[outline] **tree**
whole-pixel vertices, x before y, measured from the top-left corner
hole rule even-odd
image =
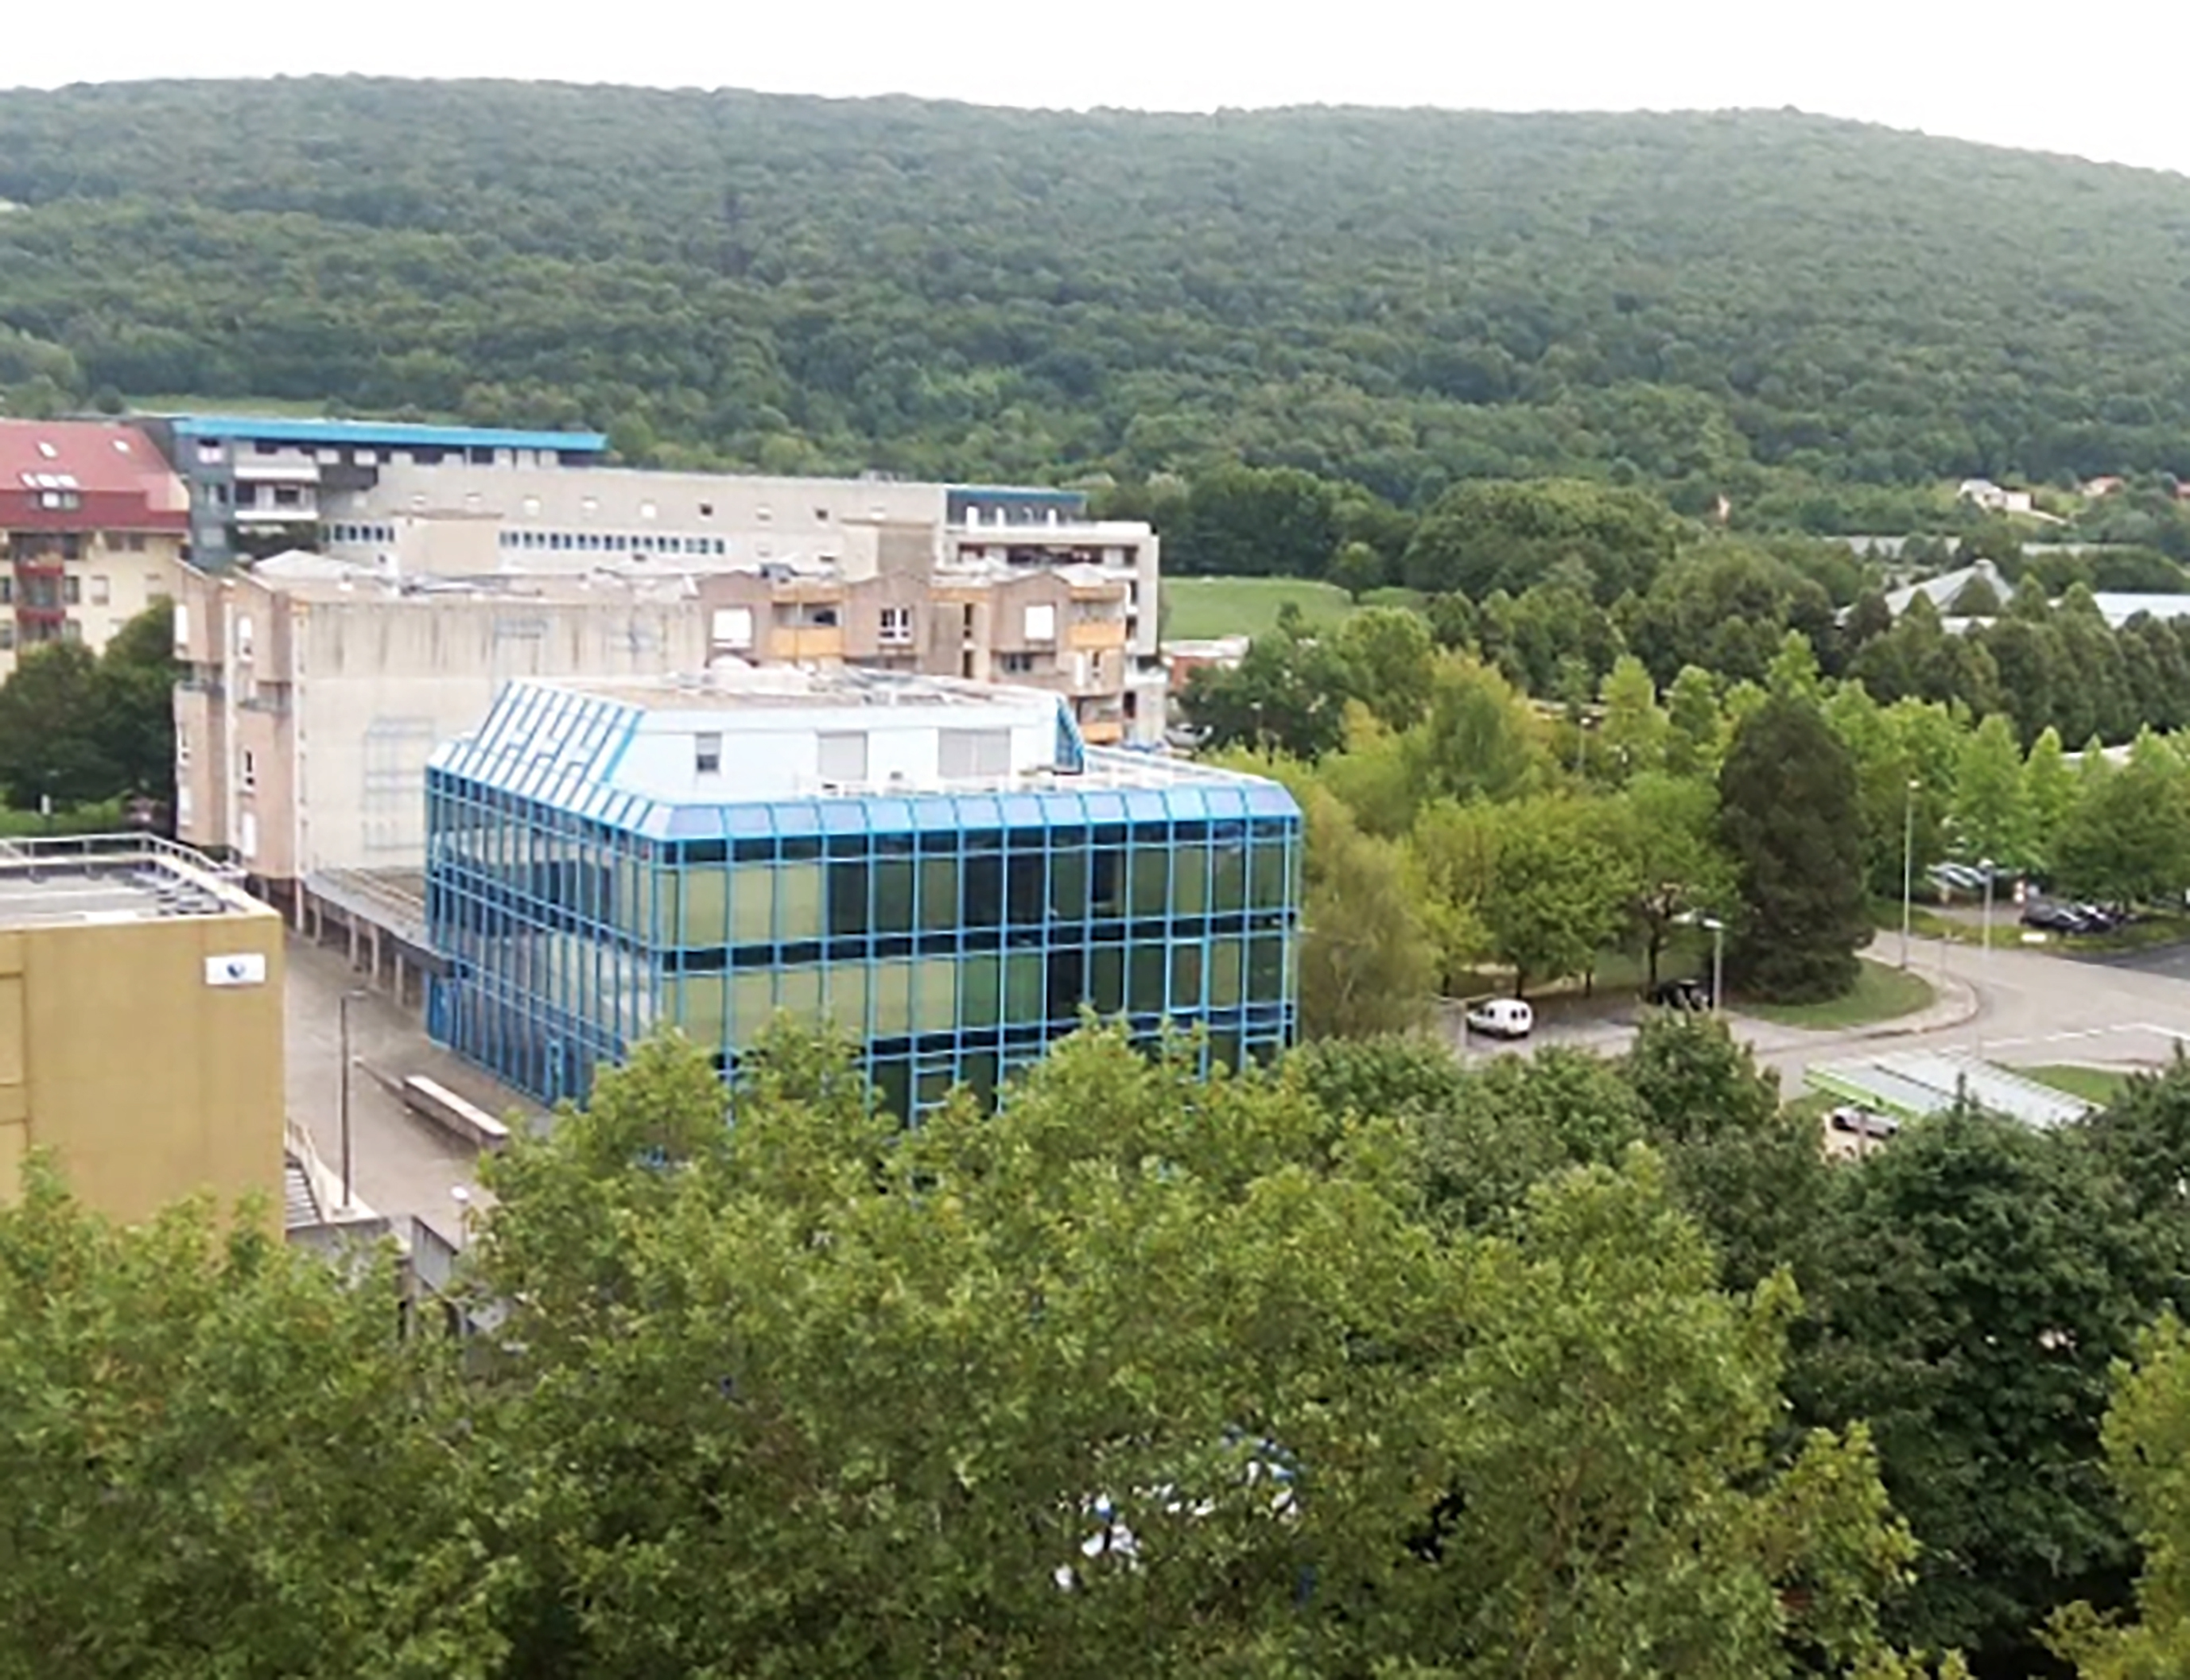
[[[2077,800],[2077,781],[2067,762],[2060,734],[2049,725],[2032,743],[2023,767],[2024,801],[2028,814],[2034,863],[2051,871],[2061,832]]]
[[[459,1405],[454,1347],[440,1337],[400,1339],[392,1265],[370,1254],[349,1274],[269,1231],[264,1207],[239,1209],[224,1234],[207,1205],[189,1202],[134,1229],[116,1227],[73,1202],[43,1159],[32,1158],[20,1200],[0,1214],[0,1456],[8,1466],[0,1524],[0,1672],[13,1676],[220,1673],[242,1677],[450,1675],[479,1680],[504,1672],[487,1489],[462,1444],[495,1426],[491,1393]]]
[[[109,798],[119,791],[123,775],[111,753],[111,737],[101,727],[103,701],[97,660],[81,643],[60,642],[27,650],[20,655],[16,668],[0,686],[0,786],[15,809],[36,810],[45,798],[63,808]]]
[[[1869,937],[1855,775],[1848,755],[1812,706],[1776,695],[1739,724],[1719,778],[1720,836],[1733,861],[1743,907],[1728,956],[1734,974],[1760,996],[1791,999],[1830,996],[1846,990],[1856,977],[1855,953]]]
[[[93,686],[97,701],[96,728],[104,755],[114,768],[116,794],[147,796],[172,804],[175,764],[173,690],[179,670],[173,652],[173,604],[162,600],[134,616],[111,639],[99,657]]]
[[[1465,657],[1447,656],[1437,665],[1427,718],[1410,739],[1420,786],[1427,796],[1442,795],[1463,801],[1480,796],[1495,801],[1510,799],[1527,787],[1536,774],[1533,720],[1525,705],[1497,673]]]
[[[1330,562],[1328,571],[1329,581],[1345,591],[1350,599],[1358,604],[1365,593],[1382,586],[1384,580],[1384,562],[1375,549],[1364,542],[1354,541],[1343,543]]]
[[[1682,919],[1702,914],[1731,915],[1736,895],[1733,867],[1717,840],[1718,796],[1710,782],[1656,773],[1637,777],[1627,787],[1618,831],[1635,889],[1629,910],[1645,956],[1646,987],[1655,987],[1665,945]]]
[[[2137,1337],[2134,1365],[2120,1367],[2102,1432],[2107,1471],[2143,1560],[2135,1588],[2136,1619],[2123,1624],[2087,1602],[2070,1605],[2055,1618],[2050,1643],[2056,1654],[2074,1662],[2082,1680],[2160,1680],[2190,1671],[2190,1498],[2186,1498],[2181,1470],[2190,1443],[2190,1334],[2172,1314]]]
[[[1490,954],[1513,971],[1515,996],[1524,995],[1529,981],[1592,969],[1597,953],[1618,934],[1623,913],[1637,895],[1632,866],[1611,841],[1604,809],[1595,802],[1540,795],[1502,807],[1495,814],[1495,848],[1489,895],[1476,907],[1489,937]]]
[[[1331,488],[1312,474],[1298,469],[1226,466],[1194,478],[1183,529],[1177,534],[1174,563],[1181,574],[1313,577],[1320,576],[1339,546]]]
[[[2004,1671],[2030,1672],[2034,1633],[2052,1610],[2080,1596],[2116,1604],[2125,1597],[2134,1554],[2100,1470],[2099,1428],[2110,1365],[2164,1298],[2172,1271],[2150,1246],[2118,1182],[2093,1152],[2014,1121],[1960,1110],[1907,1128],[1892,1148],[1848,1168],[1824,1226],[1809,1284],[1813,1325],[1793,1373],[1799,1416],[1812,1421],[1869,1419],[1895,1504],[1921,1542],[1916,1590],[1892,1617],[1903,1638],[1930,1648],[1961,1647]]]
[[[1306,1037],[1353,1037],[1403,1030],[1421,1024],[1438,984],[1437,952],[1414,900],[1399,845],[1362,834],[1336,797],[1320,787],[1302,789],[1307,861],[1300,954],[1302,1030]]]
[[[1647,667],[1631,656],[1622,655],[1604,678],[1598,693],[1604,713],[1598,732],[1602,762],[1610,779],[1621,783],[1634,776],[1662,769],[1665,759],[1668,724]]]
[[[1332,651],[1347,673],[1347,692],[1364,704],[1388,729],[1403,730],[1423,721],[1430,703],[1437,666],[1435,648],[1426,621],[1421,614],[1402,608],[1368,608],[1352,615],[1334,635]]]
[[[1426,591],[1461,591],[1479,600],[1498,589],[1517,596],[1546,577],[1562,560],[1579,563],[1597,602],[1608,604],[1631,590],[1644,590],[1674,553],[1674,525],[1664,506],[1645,494],[1569,480],[1527,482],[1468,482],[1448,491],[1421,521],[1404,560],[1408,586]]]
[[[1666,769],[1674,775],[1716,776],[1726,733],[1716,684],[1709,673],[1692,664],[1682,667],[1666,695],[1668,721]]]
[[[2004,714],[1991,714],[1963,739],[1955,785],[1954,820],[1963,852],[1973,858],[1986,859],[2009,869],[2021,869],[2032,862],[2036,850],[2023,762],[2011,727]]]
[[[1337,747],[1342,737],[1345,706],[1351,692],[1351,673],[1327,641],[1310,634],[1295,615],[1270,635],[1255,638],[1236,668],[1203,667],[1192,673],[1183,701],[1188,715],[1213,751],[1238,747],[1256,751],[1275,751],[1310,761]]]
[[[2055,844],[2054,871],[2057,884],[2065,892],[2104,902],[2128,905],[2159,900],[2176,900],[2190,883],[2190,776],[2163,746],[2156,752],[2132,754],[2120,767],[2099,772],[2060,826]]]

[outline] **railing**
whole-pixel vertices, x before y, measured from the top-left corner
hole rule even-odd
[[[82,862],[148,858],[230,882],[242,881],[245,872],[235,865],[218,861],[192,847],[149,832],[122,831],[86,834],[20,837],[9,840],[0,850],[0,863],[35,867]]]

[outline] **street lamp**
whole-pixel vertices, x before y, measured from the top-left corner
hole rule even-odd
[[[353,1001],[366,995],[363,990],[355,989],[343,992],[338,1000],[338,1029],[340,1066],[338,1114],[340,1162],[342,1189],[342,1211],[347,1214],[354,1206],[354,1161],[351,1117],[352,1057],[351,1049],[350,1006]]]
[[[1979,867],[1983,876],[1983,895],[1982,919],[1981,947],[1983,955],[1988,958],[1990,947],[1994,867],[1993,860],[1987,857],[1979,860]]]
[[[1723,934],[1725,925],[1722,919],[1705,916],[1699,924],[1711,933],[1713,939],[1711,1009],[1715,1016],[1722,1015]]]
[[[1917,779],[1910,778],[1906,784],[1904,800],[1904,831],[1903,888],[1902,911],[1900,968],[1905,971],[1909,967],[1913,890],[1913,840],[1914,796],[1921,785]]]

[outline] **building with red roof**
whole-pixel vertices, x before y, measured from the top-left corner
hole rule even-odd
[[[190,525],[186,487],[151,440],[136,427],[109,423],[0,419],[0,542],[5,542],[5,570],[0,570],[0,675],[13,668],[16,650],[54,641],[80,640],[97,651],[135,615],[173,593]]]

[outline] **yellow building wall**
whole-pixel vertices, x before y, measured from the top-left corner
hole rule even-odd
[[[51,1149],[71,1190],[88,1206],[122,1221],[138,1222],[192,1192],[210,1191],[225,1207],[249,1191],[264,1195],[273,1220],[281,1211],[284,1111],[282,935],[280,918],[269,912],[34,928],[0,934],[0,1200],[19,1193],[21,1155],[29,1148]],[[209,985],[207,959],[240,956],[262,959],[265,979],[249,985]]]

